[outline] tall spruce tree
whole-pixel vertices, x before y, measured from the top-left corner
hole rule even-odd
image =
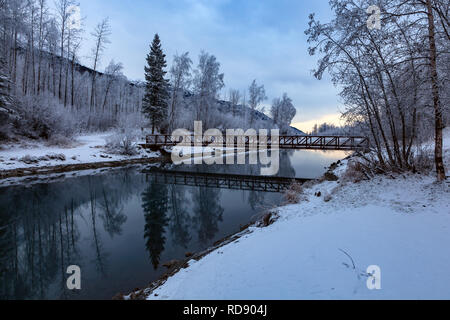
[[[162,50],[159,36],[156,33],[151,46],[151,50],[146,59],[148,64],[145,68],[146,92],[143,101],[143,112],[150,121],[152,129],[152,133],[155,133],[155,129],[162,130],[167,121],[168,111],[169,85],[168,80],[165,79],[166,71],[163,70],[167,66],[165,58],[166,57]]]

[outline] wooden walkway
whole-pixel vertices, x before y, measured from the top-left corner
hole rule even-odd
[[[272,137],[256,137],[242,136],[229,138],[225,137],[220,138],[204,136],[187,136],[181,137],[177,140],[172,139],[171,135],[148,135],[146,138],[146,143],[142,145],[145,148],[155,149],[165,147],[183,146],[188,147],[200,146],[227,147],[246,148],[260,146],[271,148],[275,145],[272,141]],[[366,137],[352,136],[280,136],[278,142],[279,149],[298,149],[333,150],[367,150],[370,146],[369,141]]]

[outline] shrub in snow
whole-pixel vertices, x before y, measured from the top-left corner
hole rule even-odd
[[[274,223],[274,222],[278,220],[279,216],[278,213],[274,212],[271,212],[264,214],[262,217],[256,224],[257,227],[262,228],[267,227]]]
[[[8,138],[8,134],[10,130],[10,111],[0,106],[0,141],[3,140],[7,140]]]
[[[63,154],[56,154],[52,153],[45,156],[47,157],[51,160],[55,160],[64,161],[66,160],[66,156]]]
[[[109,153],[116,154],[132,156],[138,154],[137,147],[137,135],[130,130],[124,130],[124,131],[116,134],[108,138],[107,141],[106,148]]]
[[[285,199],[288,204],[296,204],[300,202],[301,200],[305,200],[306,198],[303,193],[303,187],[300,183],[294,182],[285,193],[284,196]]]
[[[50,158],[47,156],[42,156],[37,159],[40,161],[50,161]]]
[[[336,176],[333,172],[329,171],[324,174],[324,179],[327,181],[338,181],[339,179],[340,178]]]
[[[25,156],[19,159],[19,161],[20,161],[26,164],[32,164],[40,162],[38,161],[40,160],[36,157],[29,155],[25,155]]]
[[[413,167],[413,171],[420,172],[428,174],[429,173],[433,170],[435,164],[434,159],[434,151],[432,147],[419,147],[421,148],[417,148],[415,152],[413,153],[412,158],[410,162]]]
[[[0,120],[0,141],[9,139],[8,138],[8,133],[10,130],[10,128],[8,124],[3,123],[1,119]],[[0,117],[2,116],[0,113]]]
[[[20,119],[17,120],[15,124],[16,129],[22,134],[31,138],[37,139],[40,138],[48,140],[58,135],[68,137],[72,137],[75,131],[76,125],[74,118],[71,113],[58,102],[55,98],[42,96],[38,97],[26,97],[22,98],[20,110]]]
[[[55,134],[50,136],[47,142],[47,145],[51,146],[70,147],[73,145],[73,141],[70,137],[63,135],[59,134]]]
[[[325,190],[323,197],[324,201],[327,202],[331,201],[332,199],[332,195],[326,191]]]
[[[367,180],[367,174],[365,173],[365,169],[359,160],[350,160],[347,165],[347,168],[342,177],[343,182],[351,182],[355,183],[359,182],[363,180]]]

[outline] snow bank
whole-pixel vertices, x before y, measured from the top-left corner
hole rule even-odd
[[[199,261],[191,261],[189,267],[180,271],[150,295],[149,299],[450,299],[450,249],[450,192],[448,183],[442,184],[435,183],[435,176],[408,175],[392,178],[378,177],[370,181],[345,185],[341,182],[324,182],[306,190],[308,201],[278,209],[280,220],[266,228],[251,228],[251,233],[211,253]],[[367,268],[373,264],[381,268],[381,290],[369,290],[367,286]],[[346,161],[334,172],[340,177],[345,170]],[[449,147],[447,130],[445,144],[448,158]],[[329,202],[324,201],[325,196],[332,197]],[[315,196],[320,191],[321,197]]]
[[[112,154],[108,154],[105,148],[108,139],[114,133],[102,133],[100,134],[95,134],[80,136],[71,148],[55,147],[48,147],[41,143],[38,143],[28,147],[23,147],[7,146],[0,150],[0,170],[4,170],[21,169],[52,166],[113,161],[119,161],[129,159],[134,159],[146,157],[153,158],[158,156],[158,153],[147,152],[141,149],[138,154],[133,156],[125,156]]]

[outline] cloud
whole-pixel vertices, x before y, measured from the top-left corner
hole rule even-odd
[[[82,13],[86,18],[86,36],[90,33],[96,23],[106,16],[110,17],[113,32],[112,41],[104,55],[103,67],[112,59],[124,63],[124,73],[131,79],[143,79],[143,70],[150,43],[155,33],[159,33],[170,65],[174,54],[189,51],[195,65],[200,51],[204,50],[216,56],[225,74],[226,92],[231,88],[246,90],[253,79],[257,79],[258,83],[264,84],[269,98],[266,104],[270,104],[273,99],[280,96],[285,92],[292,98],[297,110],[296,122],[306,121],[337,112],[338,101],[337,92],[329,80],[319,81],[313,78],[310,71],[316,65],[316,58],[308,56],[306,38],[304,31],[307,27],[307,17],[310,12],[316,12],[319,17],[329,17],[328,4],[324,1],[310,2],[294,0],[161,0],[135,0],[128,2],[117,0],[81,0]],[[92,41],[88,35],[82,51],[88,56]],[[84,58],[85,64],[90,62]]]

